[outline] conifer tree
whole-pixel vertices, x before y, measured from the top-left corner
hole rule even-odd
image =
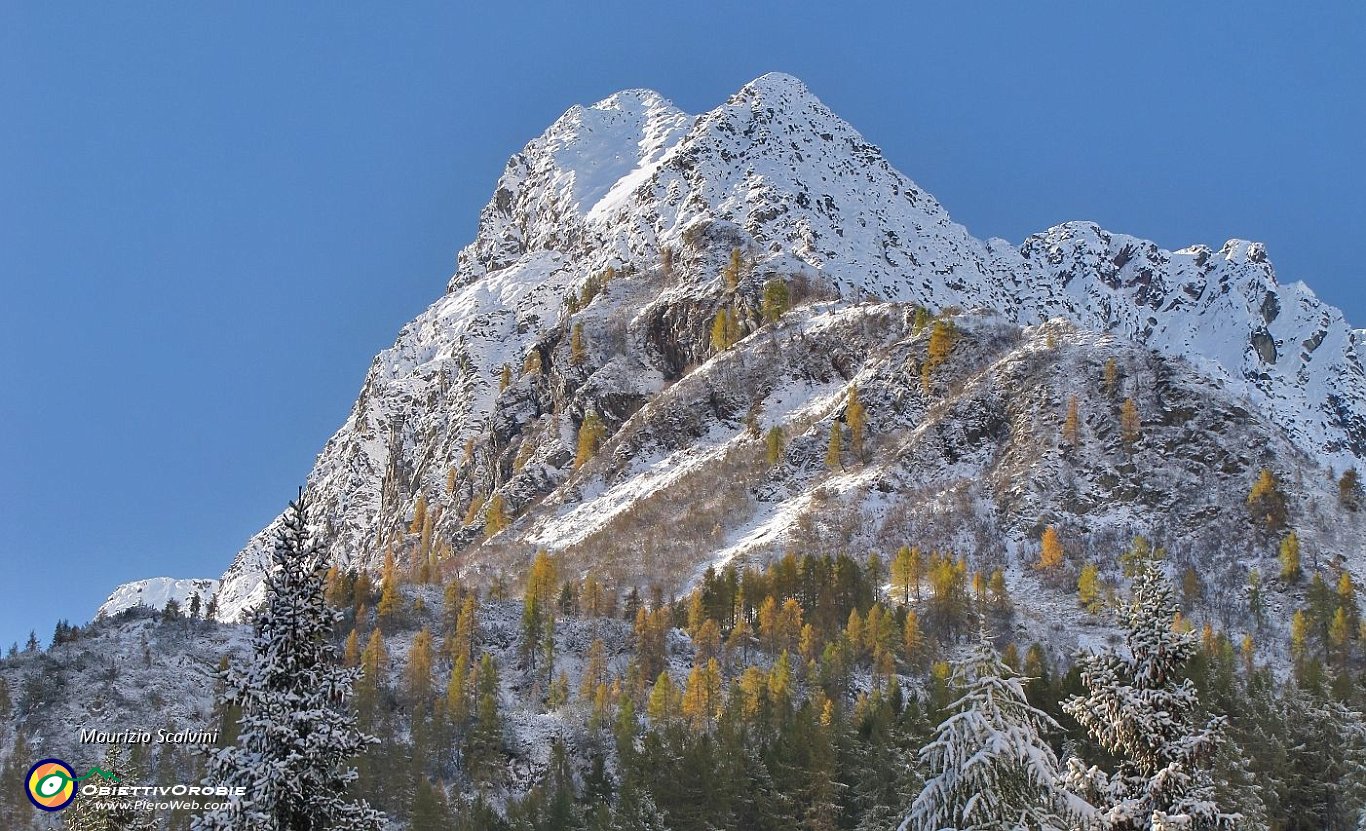
[[[647,714],[652,722],[657,725],[662,724],[676,716],[680,707],[681,695],[678,690],[667,670],[662,670],[657,677],[650,694],[647,705]]]
[[[1136,403],[1132,397],[1125,399],[1121,407],[1120,428],[1121,439],[1127,447],[1132,448],[1137,442],[1141,436],[1141,421]]]
[[[1359,509],[1361,501],[1362,489],[1358,471],[1353,467],[1349,467],[1342,474],[1338,482],[1339,501],[1342,507],[1351,511],[1355,511]]]
[[[432,633],[424,626],[415,636],[409,652],[405,676],[408,698],[417,712],[425,711],[431,701],[432,695],[434,654]]]
[[[1068,400],[1066,413],[1061,432],[1063,442],[1070,447],[1077,447],[1080,443],[1080,427],[1079,404],[1077,396],[1071,395]]]
[[[853,385],[849,390],[845,412],[845,420],[849,427],[850,433],[850,449],[855,458],[863,459],[863,447],[866,424],[866,413],[859,397],[859,391],[857,385]]]
[[[424,494],[419,494],[415,505],[413,517],[409,527],[409,534],[420,533],[426,524],[427,518],[427,504]]]
[[[1187,664],[1198,650],[1195,634],[1172,626],[1177,613],[1170,585],[1152,560],[1144,562],[1134,581],[1131,598],[1124,612],[1128,654],[1112,651],[1079,657],[1078,666],[1086,695],[1070,697],[1062,706],[1102,748],[1119,760],[1117,769],[1108,775],[1097,768],[1086,769],[1074,758],[1068,770],[1068,781],[1101,810],[1108,827],[1117,831],[1145,831],[1169,828],[1216,829],[1232,828],[1239,817],[1219,810],[1209,769],[1220,743],[1225,718],[1217,716],[1200,725],[1201,711],[1194,684],[1185,674]]]
[[[574,465],[575,469],[580,468],[597,453],[600,444],[606,433],[605,425],[595,411],[589,410],[585,415],[578,432],[577,443],[577,451]]]
[[[583,322],[576,322],[571,330],[570,349],[570,364],[574,366],[580,366],[588,361],[588,352],[583,330]]]
[[[839,420],[835,419],[831,425],[826,457],[826,466],[832,470],[842,469],[842,433]]]
[[[728,262],[723,271],[723,278],[725,286],[728,290],[733,291],[737,288],[741,277],[743,264],[741,248],[736,247],[731,250]]]
[[[1082,568],[1078,580],[1078,597],[1084,609],[1093,614],[1099,613],[1102,607],[1101,585],[1098,566],[1089,562]]]
[[[783,457],[785,446],[785,436],[781,426],[773,425],[767,432],[765,438],[765,461],[770,465],[777,464]]]
[[[206,831],[321,831],[325,829],[379,829],[385,818],[366,803],[347,800],[346,788],[357,776],[347,763],[375,740],[356,729],[356,717],[346,705],[358,671],[341,668],[329,633],[342,614],[327,607],[324,596],[325,561],[307,526],[307,501],[303,491],[286,511],[278,531],[270,569],[265,572],[266,598],[254,617],[253,656],[247,665],[230,669],[225,679],[224,703],[241,708],[241,729],[235,745],[208,751],[206,785],[246,787],[245,797],[230,797],[228,808],[199,815],[195,826]]]
[[[382,570],[381,596],[377,609],[379,619],[382,624],[392,621],[401,610],[402,603],[395,561],[392,550],[388,550],[386,556]]]
[[[934,322],[927,348],[927,357],[922,367],[922,387],[928,391],[933,375],[942,364],[948,360],[957,338],[957,331],[953,321],[945,319],[939,319]]]
[[[1117,361],[1114,357],[1110,357],[1105,363],[1103,373],[1103,388],[1105,393],[1109,396],[1114,396],[1118,390],[1119,380],[1119,370]]]
[[[68,831],[155,831],[158,827],[156,820],[149,812],[137,808],[133,799],[129,798],[78,797],[62,814],[62,827]],[[109,745],[99,767],[113,776],[119,787],[137,787],[138,783],[131,766],[123,757],[123,748],[118,745]]]
[[[1060,771],[1056,755],[1040,734],[1060,729],[1050,716],[1028,704],[1021,677],[998,658],[982,625],[974,652],[968,660],[954,665],[951,685],[961,691],[961,696],[948,706],[948,718],[938,727],[934,740],[919,752],[930,775],[901,828],[911,831],[940,831],[944,829],[1028,829],[1032,831],[1072,831],[1088,823],[1095,809],[1059,785]]]
[[[890,571],[891,575],[891,585],[894,592],[900,592],[902,596],[901,601],[903,605],[909,605],[910,601],[911,587],[915,579],[913,573],[912,549],[908,546],[902,546],[896,553],[893,558]]]
[[[522,655],[534,673],[536,667],[536,655],[544,648],[547,637],[553,639],[555,610],[554,597],[558,584],[554,562],[546,551],[537,551],[528,575],[527,586],[524,595],[524,605],[522,621]],[[553,670],[547,667],[544,674],[549,675]]]
[[[360,664],[360,651],[358,639],[358,632],[356,628],[352,628],[345,642],[343,653],[343,664],[348,667],[358,667]]]
[[[1247,506],[1255,525],[1270,533],[1278,532],[1284,527],[1287,520],[1287,512],[1286,501],[1273,472],[1268,468],[1262,468],[1256,481],[1250,490],[1247,499]]]
[[[471,779],[482,789],[495,784],[498,774],[502,767],[504,747],[503,730],[503,721],[499,706],[500,687],[497,667],[490,654],[486,653],[480,659],[476,675],[476,718],[465,742],[465,763]]]
[[[1041,538],[1041,548],[1039,561],[1035,564],[1035,568],[1048,574],[1057,574],[1061,569],[1065,561],[1065,553],[1059,536],[1054,526],[1047,526],[1044,531]]]
[[[492,536],[507,528],[510,522],[503,496],[499,493],[495,493],[488,501],[484,511],[485,527],[485,536]]]
[[[722,352],[728,349],[741,339],[743,334],[736,314],[733,308],[727,306],[717,310],[712,323],[710,339],[711,346],[714,352]]]
[[[1281,568],[1280,575],[1282,580],[1290,582],[1297,581],[1302,577],[1300,547],[1297,533],[1292,530],[1282,540],[1279,547],[1279,560]]]
[[[786,281],[780,278],[776,278],[765,281],[761,303],[761,312],[765,323],[777,322],[791,307],[790,291]]]

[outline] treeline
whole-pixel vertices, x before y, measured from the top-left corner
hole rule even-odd
[[[963,692],[947,657],[985,621],[1003,665],[1020,674],[1026,701],[1057,725],[1042,736],[1056,754],[1115,770],[1123,761],[1067,711],[1065,701],[1089,695],[1083,671],[1041,644],[1012,641],[1013,602],[1002,574],[974,572],[960,556],[906,547],[891,558],[789,555],[764,567],[711,569],[686,597],[666,598],[660,590],[613,592],[594,576],[561,578],[553,557],[540,553],[530,566],[514,643],[506,626],[489,628],[489,613],[506,622],[511,601],[491,600],[457,581],[444,584],[440,608],[427,608],[426,591],[403,590],[392,566],[377,592],[366,578],[330,574],[328,595],[345,611],[343,654],[362,674],[356,689],[361,727],[382,741],[358,759],[358,793],[394,817],[409,817],[414,829],[649,829],[772,828],[863,829],[895,827],[931,773],[917,756]],[[1167,626],[1196,645],[1178,674],[1198,690],[1197,717],[1225,719],[1218,752],[1206,760],[1223,808],[1245,817],[1246,828],[1351,828],[1366,797],[1366,737],[1355,665],[1305,659],[1287,680],[1260,659],[1248,637],[1193,626],[1178,611]],[[540,713],[557,715],[550,763],[528,793],[516,775],[514,738]],[[569,662],[560,656],[569,623],[586,624],[597,636]],[[1140,542],[1125,557],[1157,560],[1159,553]]]

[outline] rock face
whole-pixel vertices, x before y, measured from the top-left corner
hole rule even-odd
[[[1359,569],[1363,535],[1356,516],[1337,516],[1330,474],[1366,457],[1366,337],[1302,283],[1279,284],[1262,245],[1240,241],[1173,252],[1084,222],[1060,225],[1015,244],[975,238],[795,78],[771,73],[750,83],[714,111],[688,117],[653,91],[625,91],[589,107],[576,106],[510,160],[443,296],[413,321],[373,363],[353,410],[320,454],[307,484],[339,565],[375,570],[388,550],[407,564],[431,561],[473,575],[516,574],[538,546],[627,583],[683,586],[707,565],[816,543],[856,550],[917,537],[1001,560],[1018,580],[1042,524],[1069,526],[1081,557],[1111,557],[1118,540],[1139,531],[1163,537],[1185,557],[1218,559],[1231,582],[1266,552],[1267,542],[1249,532],[1242,500],[1257,470],[1268,465],[1284,480],[1301,532]],[[260,572],[274,523],[250,541],[221,580],[220,616],[233,619],[261,597]],[[863,453],[825,464],[832,422],[847,425],[849,392],[855,385],[868,418]],[[926,375],[931,333],[915,308],[925,307],[957,325],[953,354]],[[1138,442],[1120,441],[1118,411],[1124,398],[1134,398],[1143,426]],[[1083,420],[1081,447],[1063,446],[1058,426],[1073,395]],[[784,284],[793,308],[774,321],[763,316],[765,286]],[[580,451],[580,427],[591,414],[604,433],[596,456]],[[765,435],[776,426],[784,439],[779,460],[767,460]],[[1114,385],[1102,381],[1110,357],[1119,371]],[[724,274],[737,249],[740,268]]]

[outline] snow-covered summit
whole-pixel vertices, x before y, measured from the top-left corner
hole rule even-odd
[[[576,427],[590,408],[616,429],[688,372],[717,359],[706,334],[721,303],[740,311],[746,333],[761,327],[757,294],[766,279],[789,279],[844,308],[870,301],[917,304],[932,310],[990,308],[1018,327],[1061,318],[1080,330],[1144,346],[1194,369],[1284,433],[1286,441],[1320,466],[1341,470],[1366,458],[1366,338],[1301,282],[1280,283],[1262,245],[1234,239],[1217,250],[1199,244],[1175,251],[1086,222],[1062,223],[1017,243],[976,238],[795,77],[772,72],[748,84],[716,108],[692,117],[652,91],[632,90],[569,111],[509,160],[442,297],[402,329],[394,345],[377,356],[350,417],[323,449],[308,480],[337,561],[371,570],[408,529],[419,497],[440,507],[435,532],[457,558],[481,542],[482,502],[497,492],[518,512],[543,501],[570,503],[616,483],[588,482],[573,464]],[[258,595],[260,569],[270,542],[270,527],[253,538],[224,577],[219,616],[231,620]],[[746,280],[726,288],[719,274],[733,248],[744,252]],[[570,325],[582,325],[588,355],[568,359]],[[608,273],[625,275],[591,296],[584,290]],[[633,498],[649,497],[643,479]],[[588,307],[570,308],[571,293]]]
[[[120,584],[96,612],[95,618],[112,616],[135,606],[141,605],[160,611],[173,600],[186,610],[192,596],[198,594],[205,607],[218,589],[219,581],[214,579],[178,579],[166,577],[158,577]]]

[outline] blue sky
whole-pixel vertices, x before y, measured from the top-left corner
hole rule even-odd
[[[46,642],[59,616],[83,622],[117,583],[146,576],[218,576],[240,545],[291,497],[321,445],[345,417],[372,356],[441,291],[506,158],[574,103],[590,103],[624,87],[654,87],[690,113],[713,107],[749,79],[772,69],[796,74],[979,236],[1021,237],[1067,219],[1091,219],[1171,248],[1237,236],[1266,241],[1283,280],[1301,279],[1366,327],[1366,164],[1360,151],[1366,126],[1366,6],[1356,2],[1317,4],[1313,15],[1275,3],[944,3],[935,11],[912,4],[690,3],[504,4],[403,4],[6,4],[0,8],[0,567],[0,645],[37,631]]]

